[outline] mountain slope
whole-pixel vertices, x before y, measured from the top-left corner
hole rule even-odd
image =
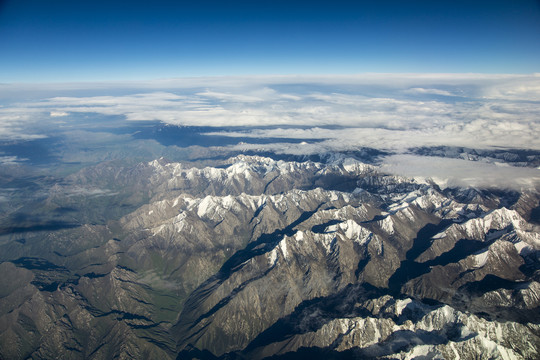
[[[74,189],[99,189],[88,194],[89,204],[125,203],[127,208],[105,223],[90,222],[72,227],[13,232],[2,236],[0,246],[3,273],[0,307],[0,358],[49,358],[53,356],[84,359],[127,358],[294,358],[304,356],[327,358],[411,358],[417,356],[452,358],[476,354],[481,358],[537,358],[540,347],[540,234],[532,216],[540,200],[537,190],[511,191],[465,188],[442,189],[428,179],[411,179],[385,174],[376,167],[339,154],[324,162],[275,160],[267,157],[242,155],[201,168],[162,159],[127,167],[103,164],[85,169],[66,178],[36,209],[52,209],[73,204]],[[107,196],[107,201],[97,202],[95,195]],[[99,206],[88,212],[99,214]]]

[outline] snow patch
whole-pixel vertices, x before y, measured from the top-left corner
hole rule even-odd
[[[338,230],[342,230],[347,238],[352,240],[356,242],[361,245],[368,243],[373,235],[369,230],[363,227],[354,221],[350,219],[346,221],[329,227],[324,231],[329,233],[334,232]]]
[[[378,222],[380,226],[380,228],[388,234],[394,234],[395,230],[394,229],[394,224],[393,219],[389,216]]]
[[[288,238],[284,237],[279,243],[279,246],[282,252],[285,259],[287,259],[289,258],[289,254],[288,252],[286,240]]]
[[[277,262],[277,251],[275,247],[274,249],[267,254],[268,260],[269,267],[270,266],[274,266]]]
[[[408,298],[404,300],[397,300],[395,305],[396,309],[396,313],[397,315],[401,315],[403,311],[407,306],[413,302],[413,300],[409,298]]]
[[[430,238],[434,240],[441,239],[442,239],[446,237],[446,232],[442,231],[444,232],[441,232],[431,237],[433,238]]]
[[[210,208],[214,205],[215,205],[212,196],[208,195],[200,202],[198,207],[197,214],[201,218],[207,214]]]
[[[487,262],[489,254],[489,250],[487,248],[486,250],[478,254],[474,255],[474,263],[473,267],[476,268],[480,268],[484,266]]]
[[[444,357],[437,351],[433,345],[417,345],[405,356],[404,360],[411,360],[421,358],[436,360],[444,360]]]
[[[331,252],[331,245],[332,243],[335,238],[333,234],[314,234],[314,240],[318,242],[322,245],[325,250],[326,254],[332,253]]]

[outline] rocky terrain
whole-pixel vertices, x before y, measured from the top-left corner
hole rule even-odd
[[[319,159],[276,160],[270,157],[241,155],[205,163],[178,163],[162,159],[131,165],[110,162],[88,167],[51,184],[45,194],[23,208],[16,206],[16,199],[2,206],[12,220],[18,212],[26,214],[23,225],[4,227],[0,234],[0,359],[40,359],[59,358],[82,359],[191,359],[335,358],[536,359],[540,357],[540,228],[537,219],[540,196],[538,189],[513,190],[462,188],[442,188],[429,179],[411,179],[387,174],[351,155],[337,154]],[[477,158],[516,161],[520,167],[532,159],[527,153],[514,157],[504,153],[475,152]],[[433,154],[462,157],[464,152],[447,155],[448,149],[435,149]]]

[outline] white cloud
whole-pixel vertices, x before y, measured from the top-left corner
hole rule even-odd
[[[239,77],[178,79],[134,83],[100,84],[11,85],[0,87],[0,94],[22,94],[21,99],[33,90],[39,93],[35,100],[18,100],[0,107],[0,139],[27,140],[43,137],[38,128],[53,130],[60,126],[56,118],[61,117],[66,129],[85,113],[120,116],[129,121],[159,120],[169,124],[222,127],[245,126],[245,131],[229,131],[217,130],[213,134],[240,138],[251,137],[284,139],[279,143],[234,145],[232,149],[259,149],[291,154],[314,154],[328,151],[353,150],[364,147],[403,152],[412,147],[429,146],[457,146],[481,149],[502,148],[540,149],[540,75],[418,74],[367,74],[355,76],[311,76]],[[506,167],[462,160],[406,155],[396,155],[384,159],[384,171],[408,176],[433,178],[444,186],[463,185],[481,187],[493,186],[515,188],[539,186],[539,169]],[[112,195],[99,189],[76,189],[68,194],[102,196]],[[14,163],[23,159],[1,156],[0,163]],[[292,138],[305,139],[308,143],[292,143],[285,141]]]
[[[520,190],[524,188],[540,188],[540,170],[538,169],[509,166],[505,164],[494,164],[470,161],[458,159],[410,155],[403,154],[386,157],[381,168],[383,171],[408,177],[430,178],[442,188],[461,186],[470,186],[478,188],[488,188],[493,187]]]
[[[453,93],[449,91],[440,89],[426,88],[414,87],[416,88],[411,88],[404,91],[405,93],[416,94],[429,94],[433,95],[452,96],[458,96],[458,94]]]
[[[467,123],[451,122],[422,127],[420,123],[410,124],[408,129],[404,123],[389,123],[389,128],[371,127],[347,127],[338,129],[317,127],[309,129],[298,129],[282,128],[249,130],[242,132],[219,132],[209,133],[213,135],[223,135],[239,137],[298,139],[326,140],[319,144],[322,150],[328,148],[334,148],[338,150],[353,150],[359,147],[369,147],[377,149],[395,151],[404,151],[409,148],[424,146],[457,146],[481,149],[498,148],[540,149],[539,137],[540,133],[540,124],[532,122],[523,122],[475,120]]]
[[[20,158],[17,156],[0,156],[0,165],[14,165],[24,161],[25,161],[29,160],[25,158]]]
[[[366,146],[382,149],[403,149],[414,146],[446,145],[490,148],[499,147],[540,149],[540,76],[532,75],[422,74],[366,74],[353,76],[277,76],[174,79],[144,82],[109,84],[64,84],[50,85],[50,93],[61,92],[64,96],[48,96],[43,100],[19,102],[0,109],[0,137],[31,137],[30,124],[43,121],[44,114],[54,117],[66,114],[89,113],[124,116],[129,121],[158,120],[174,125],[220,126],[283,126],[283,129],[270,129],[241,133],[220,133],[231,136],[323,139],[321,146],[353,147]],[[121,94],[93,96],[65,95],[75,91],[82,93],[81,89]],[[24,85],[3,86],[0,91],[14,90],[24,91]],[[427,98],[421,95],[444,95],[448,98]],[[310,129],[291,129],[284,126],[310,127]],[[45,85],[34,85],[39,90],[46,92]],[[133,94],[133,88],[140,89],[139,93]],[[9,120],[10,117],[20,117],[17,121]]]
[[[113,192],[109,190],[98,189],[94,188],[90,189],[91,188],[82,188],[79,187],[75,188],[69,188],[63,189],[65,196],[70,197],[76,196],[95,197],[109,196],[113,196],[118,194],[117,192]]]
[[[63,117],[69,115],[67,112],[63,111],[51,111],[50,114],[51,117]]]
[[[0,111],[0,140],[31,140],[45,138],[46,136],[42,134],[36,134],[34,129],[29,129],[31,126],[36,124],[36,118],[33,116],[35,111],[25,109],[25,108],[20,109],[14,108],[2,108]]]
[[[281,99],[296,100],[301,100],[301,97],[297,97],[289,94],[281,94],[274,90],[268,87],[246,89],[245,87],[241,87],[238,89],[229,89],[229,91],[213,91],[209,89],[195,94],[203,98],[214,99],[224,102],[243,103],[248,103],[268,101],[273,101]]]

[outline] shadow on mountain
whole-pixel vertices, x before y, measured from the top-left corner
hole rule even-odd
[[[70,272],[67,268],[52,263],[45,259],[33,257],[22,257],[15,260],[10,261],[17,266],[30,270],[53,271],[66,272]]]
[[[528,277],[532,277],[535,281],[540,282],[540,272],[538,272],[540,269],[540,250],[535,250],[523,256],[525,263],[520,266],[519,269],[522,273]]]
[[[423,274],[429,272],[429,266],[424,263],[417,263],[414,260],[431,246],[433,236],[442,231],[452,224],[454,220],[443,220],[436,224],[427,224],[419,230],[411,248],[407,251],[405,260],[401,261],[401,265],[390,278],[388,282],[388,286],[391,292],[396,295],[400,292],[401,288],[406,282]]]
[[[451,341],[456,342],[460,342],[469,340],[478,334],[472,333],[462,337],[462,329],[464,325],[460,323],[452,323],[440,330],[435,330],[429,331],[420,329],[415,331],[407,330],[399,330],[394,332],[382,342],[362,348],[356,347],[341,351],[335,350],[339,345],[342,336],[338,336],[334,343],[327,347],[301,347],[297,350],[278,355],[266,357],[264,359],[280,360],[313,359],[374,359],[387,356],[398,353],[402,351],[408,351],[416,346],[425,345],[442,345],[447,344]],[[187,349],[178,354],[177,359],[196,359],[213,360],[217,359],[232,360],[243,360],[251,358],[243,352],[230,353],[217,357],[208,351],[202,351],[191,346]],[[436,351],[425,355],[427,359],[438,354]]]
[[[29,257],[22,257],[11,261],[15,266],[29,270],[34,273],[34,277],[30,284],[34,285],[39,291],[46,292],[53,292],[57,290],[59,286],[63,285],[72,277],[70,271],[65,267],[57,265],[43,258]]]
[[[505,290],[513,290],[517,289],[522,288],[530,282],[524,281],[518,281],[518,282],[505,279],[492,274],[488,274],[481,280],[473,282],[468,283],[464,285],[459,288],[460,291],[464,291],[472,295],[477,296],[481,296],[488,292],[504,289]]]
[[[275,231],[269,234],[263,234],[256,240],[250,243],[243,249],[238,251],[234,254],[225,262],[217,273],[202,284],[190,295],[185,304],[184,309],[179,317],[180,321],[174,327],[174,331],[179,338],[187,335],[189,330],[196,326],[202,320],[209,317],[229,302],[249,283],[265,276],[271,269],[262,274],[257,275],[235,288],[229,295],[225,297],[208,311],[195,318],[196,312],[198,307],[212,292],[224,282],[233,274],[243,268],[247,261],[257,256],[270,252],[284,236],[292,236],[295,232],[294,228],[299,224],[305,221],[318,211],[325,204],[320,204],[315,210],[302,213],[298,218],[286,227]]]
[[[531,210],[530,217],[529,221],[536,224],[540,224],[540,206],[537,206]]]
[[[316,331],[329,322],[337,318],[367,317],[372,315],[370,311],[362,307],[355,306],[360,302],[377,298],[383,295],[384,291],[367,284],[349,285],[342,290],[329,296],[304,301],[298,305],[292,313],[280,319],[266,330],[262,332],[246,347],[245,351],[248,352],[256,348],[285,340],[295,335]]]
[[[74,223],[62,221],[51,220],[47,222],[37,224],[14,226],[10,226],[0,227],[0,235],[14,234],[31,232],[48,231],[55,231],[65,229],[69,229],[79,227],[80,225]]]

